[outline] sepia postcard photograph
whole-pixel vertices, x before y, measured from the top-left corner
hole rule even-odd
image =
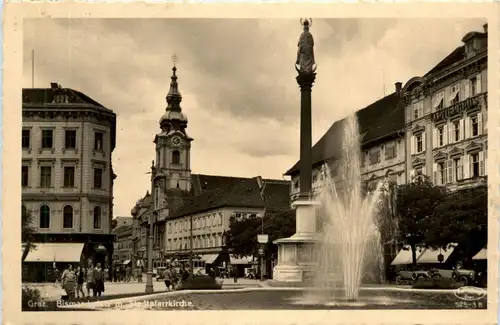
[[[102,10],[81,6],[71,12],[44,6],[7,19],[6,41],[19,38],[5,47],[4,124],[5,131],[4,174],[12,189],[8,196],[4,186],[4,209],[9,208],[12,224],[3,223],[4,287],[17,298],[7,303],[5,318],[15,324],[24,317],[34,320],[56,319],[79,323],[106,312],[130,320],[146,311],[180,312],[178,322],[189,323],[186,314],[196,314],[197,325],[208,311],[253,312],[296,312],[287,322],[314,321],[303,312],[349,312],[352,323],[367,311],[383,314],[371,322],[379,322],[399,311],[399,319],[411,322],[435,315],[425,323],[449,324],[448,315],[457,322],[489,324],[496,322],[497,302],[498,227],[490,203],[496,193],[496,155],[489,155],[488,135],[498,130],[498,75],[498,61],[498,27],[498,19],[483,6],[474,17],[466,12],[448,16],[431,8],[417,17],[386,13],[367,15],[296,12],[285,17],[265,15],[254,7],[255,17],[204,15],[200,8],[196,17],[177,15],[135,15],[129,7],[126,16],[104,14],[120,6],[112,4]],[[262,323],[252,313],[245,322]]]

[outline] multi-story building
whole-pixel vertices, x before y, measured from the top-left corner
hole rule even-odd
[[[113,219],[114,224],[115,228],[117,228],[121,226],[127,226],[125,225],[131,226],[133,223],[133,218],[130,216],[117,216],[117,217]]]
[[[486,183],[487,167],[487,24],[482,32],[471,32],[465,35],[462,40],[463,44],[457,48],[422,77],[415,77],[408,81],[402,90],[406,106],[406,140],[407,148],[406,155],[407,175],[409,179],[419,174],[428,175],[436,185],[444,185],[453,190]]]
[[[281,180],[267,180],[260,177],[248,178],[205,175],[191,173],[190,154],[192,139],[186,132],[188,119],[182,112],[180,105],[182,97],[179,93],[175,66],[167,99],[168,106],[160,121],[161,132],[155,136],[156,156],[152,181],[152,195],[148,192],[145,197],[137,202],[131,212],[137,225],[143,226],[136,229],[134,240],[138,258],[146,259],[147,241],[149,235],[148,220],[154,220],[154,259],[162,260],[167,257],[190,255],[192,251],[209,264],[217,264],[223,261],[237,263],[241,262],[230,256],[225,245],[225,234],[229,228],[230,216],[264,215],[264,211],[271,213],[277,209],[289,209],[289,182]],[[151,218],[154,209],[156,218]]]
[[[383,179],[390,179],[398,184],[406,183],[405,172],[405,141],[404,106],[401,99],[402,84],[398,81],[395,85],[395,92],[356,112],[358,122],[361,147],[361,175],[363,181],[375,183]],[[336,121],[317,143],[312,147],[313,175],[313,196],[320,188],[319,176],[322,166],[326,163],[329,167],[335,181],[340,179],[341,173],[338,169],[343,158],[342,145],[346,125],[344,120]],[[290,194],[292,201],[298,196],[300,188],[299,180],[300,166],[300,160],[284,174],[292,178]]]
[[[113,262],[116,264],[127,265],[133,262],[133,256],[132,229],[132,225],[122,225],[116,227],[113,231],[114,236],[115,234],[114,253]]]
[[[116,116],[113,112],[81,92],[52,83],[50,88],[42,89],[22,89],[22,172],[21,176],[22,194],[22,209],[33,216],[37,249],[29,253],[25,262],[80,262],[81,255],[96,262],[104,263],[112,257],[113,237],[111,233],[111,221],[113,213],[113,183],[116,176],[113,172],[112,161],[112,153],[115,147]]]

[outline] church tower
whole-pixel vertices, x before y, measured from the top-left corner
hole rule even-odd
[[[177,69],[174,62],[171,79],[170,88],[166,98],[167,104],[166,110],[159,122],[161,130],[156,136],[154,142],[156,146],[156,160],[155,164],[157,171],[157,182],[155,185],[158,195],[157,197],[160,205],[164,194],[170,190],[176,190],[191,191],[191,183],[190,152],[192,139],[186,132],[188,121],[187,117],[182,112],[181,105],[182,97],[179,91],[176,73]]]

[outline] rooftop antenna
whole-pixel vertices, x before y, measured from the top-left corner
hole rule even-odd
[[[31,55],[32,67],[32,88],[34,88],[34,72],[35,66],[34,61],[35,63],[35,53],[33,48],[32,51]]]

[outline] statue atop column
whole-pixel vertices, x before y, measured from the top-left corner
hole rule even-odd
[[[299,74],[310,74],[315,72],[316,68],[315,60],[314,55],[314,40],[312,35],[309,31],[309,28],[312,24],[312,19],[308,18],[310,19],[300,20],[300,21],[303,26],[303,31],[299,39],[298,44],[297,59],[295,65],[296,69]]]

